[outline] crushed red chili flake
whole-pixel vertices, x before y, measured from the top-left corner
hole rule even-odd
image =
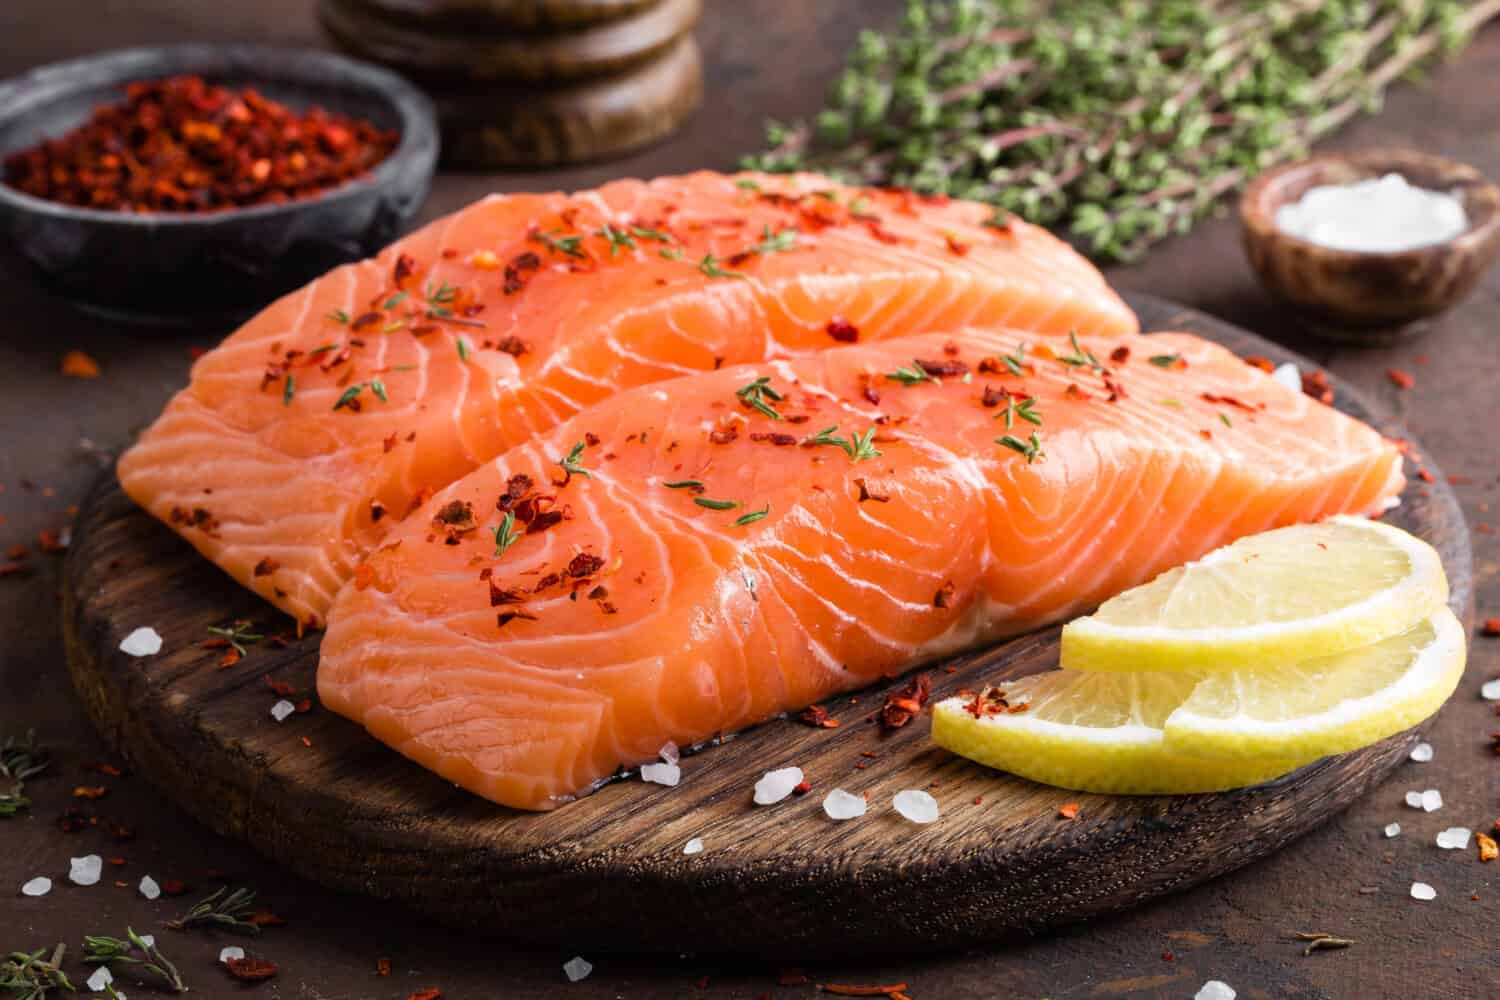
[[[815,728],[838,728],[841,724],[839,720],[832,718],[824,707],[818,704],[814,704],[809,706],[799,714],[798,718],[803,722]]]
[[[805,780],[793,787],[792,794],[799,796],[805,795],[811,791],[811,783]],[[1497,828],[1500,828],[1500,821],[1497,821]]]
[[[47,554],[60,554],[67,550],[68,545],[59,533],[50,529],[43,529],[38,532],[37,545],[40,552]],[[217,521],[213,521],[209,526],[203,527],[206,533],[214,534],[217,527]]]
[[[1319,369],[1302,375],[1302,389],[1305,394],[1326,405],[1332,405],[1335,398],[1333,387],[1329,381],[1326,373]]]
[[[1428,470],[1424,467],[1417,470],[1418,477],[1425,483],[1433,483],[1436,481],[1436,477]]]
[[[890,499],[888,495],[877,493],[870,489],[865,478],[861,477],[856,477],[853,481],[859,490],[858,497],[858,502],[870,501],[882,503],[889,502]]]
[[[392,967],[391,959],[386,958],[379,958],[376,962],[376,975],[382,977],[388,977],[391,975]]]
[[[122,769],[114,765],[104,762],[95,762],[90,764],[86,765],[87,769],[96,771],[107,776],[114,777],[121,777],[125,773]]]
[[[603,558],[597,555],[589,553],[579,553],[568,563],[567,572],[569,576],[576,578],[588,577],[597,572],[603,567],[605,562]]]
[[[955,587],[952,581],[947,581],[942,586],[935,594],[933,601],[934,608],[945,609],[951,607],[951,603],[955,592]]]
[[[512,258],[505,268],[503,290],[506,295],[516,294],[523,290],[531,277],[542,265],[541,258],[535,252],[527,251]]]
[[[1161,959],[1167,962],[1171,962],[1175,960],[1175,954],[1171,951],[1163,951],[1161,954]]]
[[[1410,373],[1398,368],[1388,368],[1386,371],[1387,379],[1397,388],[1404,391],[1412,388],[1415,384],[1415,378]]]
[[[842,343],[856,343],[859,338],[859,332],[856,326],[840,315],[834,315],[828,321],[825,328],[828,335],[835,341]]]
[[[108,793],[108,787],[102,786],[77,786],[72,790],[73,797],[82,799],[95,800],[102,798]]]
[[[253,570],[253,576],[258,577],[270,575],[276,572],[280,567],[280,563],[275,559],[271,557],[263,557],[255,566]]]
[[[1071,820],[1077,817],[1081,807],[1079,803],[1074,803],[1070,802],[1058,807],[1058,815],[1063,818]]]
[[[301,114],[250,89],[234,90],[211,84],[198,76],[186,75],[125,85],[124,102],[98,107],[82,127],[5,158],[4,179],[8,185],[45,200],[95,209],[136,213],[167,212],[211,212],[250,205],[283,203],[316,194],[368,173],[398,146],[399,133],[314,106]]]
[[[971,248],[971,245],[959,239],[955,234],[949,233],[943,233],[945,243],[949,251],[959,256],[966,256]]]
[[[67,377],[89,379],[98,378],[101,373],[101,368],[95,359],[85,352],[77,350],[71,350],[66,353],[62,359],[60,368],[61,374]]]
[[[1276,366],[1270,359],[1262,356],[1247,356],[1242,359],[1246,364],[1259,369],[1268,374],[1273,373]]]
[[[245,918],[245,922],[258,927],[283,927],[287,925],[285,919],[270,911],[256,911]]]
[[[887,692],[880,714],[880,722],[883,729],[889,731],[903,727],[919,714],[929,698],[931,689],[931,677],[924,673],[914,677],[898,690]]]
[[[497,615],[497,626],[502,628],[514,620],[518,619],[528,621],[533,621],[537,620],[536,616],[524,611],[517,611],[513,612],[503,612]]]
[[[1118,364],[1122,364],[1128,361],[1131,352],[1129,347],[1125,345],[1121,345],[1112,350],[1109,356],[1112,362]]]
[[[441,989],[434,987],[416,990],[409,994],[407,1000],[440,1000],[443,996]]]
[[[962,376],[970,372],[970,366],[959,360],[942,360],[914,359],[917,366],[926,374],[931,377]]]
[[[905,983],[887,985],[820,984],[819,989],[823,992],[842,996],[865,997],[892,996],[903,993],[908,987]]]
[[[274,679],[267,674],[264,679],[266,685],[271,692],[279,697],[286,698],[294,697],[299,693],[299,689],[287,682]]]
[[[1482,629],[1483,634],[1488,637],[1500,637],[1500,617],[1492,617],[1485,619]]]
[[[262,981],[273,977],[278,973],[279,969],[275,963],[266,959],[250,957],[243,958],[228,958],[223,961],[227,970],[235,979],[243,981]]]

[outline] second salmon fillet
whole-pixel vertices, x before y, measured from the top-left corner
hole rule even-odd
[[[968,331],[856,345],[790,361],[738,366],[623,392],[492,461],[435,496],[372,554],[332,607],[317,680],[322,701],[433,771],[491,800],[524,809],[555,808],[626,766],[654,759],[666,742],[691,745],[909,669],[920,662],[1061,619],[1243,535],[1338,513],[1379,513],[1395,500],[1403,484],[1399,449],[1370,428],[1283,386],[1226,350],[1188,335],[1044,337],[1010,331]]]

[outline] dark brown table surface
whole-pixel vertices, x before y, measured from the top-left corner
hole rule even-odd
[[[1500,673],[1500,641],[1475,637],[1460,692],[1426,730],[1437,754],[1430,764],[1410,764],[1343,816],[1267,860],[1202,887],[1019,947],[926,957],[873,956],[862,962],[797,962],[818,982],[907,982],[911,997],[1191,997],[1206,979],[1220,978],[1252,998],[1500,998],[1500,949],[1495,945],[1500,863],[1480,866],[1473,851],[1441,851],[1434,835],[1448,825],[1488,829],[1500,814],[1500,765],[1488,743],[1500,720],[1478,696],[1480,682]],[[156,926],[192,899],[146,902],[132,888],[144,873],[212,888],[216,872],[255,889],[289,924],[269,931],[251,950],[279,962],[282,974],[249,995],[318,998],[403,998],[420,987],[439,986],[447,997],[809,997],[813,986],[777,986],[778,967],[693,958],[693,927],[661,945],[667,957],[591,955],[592,977],[570,986],[560,970],[570,950],[529,952],[423,923],[394,907],[335,894],[282,873],[247,849],[209,834],[136,777],[102,778],[86,766],[109,758],[68,685],[59,637],[57,557],[47,557],[32,576],[0,579],[0,735],[34,729],[57,750],[52,775],[31,785],[35,806],[20,818],[0,821],[0,950],[67,942],[76,956],[83,934],[154,929],[198,996],[241,995],[214,962],[228,936],[179,936]],[[1484,524],[1500,471],[1500,268],[1465,303],[1411,341],[1383,349],[1336,349],[1301,338],[1290,319],[1264,298],[1240,253],[1236,223],[1226,217],[1161,246],[1140,264],[1111,270],[1117,285],[1171,297],[1292,345],[1404,412],[1434,465],[1452,476],[1474,533],[1478,617],[1500,613],[1499,543]],[[33,541],[43,528],[58,528],[96,473],[100,454],[119,449],[187,378],[190,347],[212,345],[226,330],[164,335],[122,330],[10,282],[0,285],[0,545]],[[441,176],[424,213],[430,219],[495,189],[590,186],[611,177],[731,167],[740,153],[758,147],[763,119],[810,113],[860,27],[891,23],[900,0],[716,0],[699,31],[709,65],[706,105],[674,139],[622,161],[548,173]],[[0,7],[0,75],[116,46],[194,40],[321,45],[308,0],[6,0]],[[1438,69],[1425,86],[1398,86],[1380,116],[1361,120],[1329,145],[1340,148],[1399,143],[1456,157],[1500,178],[1500,29],[1490,29],[1455,64]],[[78,785],[102,783],[110,790],[89,808],[137,828],[137,839],[117,846],[97,828],[64,836],[54,824]],[[85,889],[66,884],[68,857],[95,852],[125,859],[100,885]],[[1302,956],[1291,931],[1330,931],[1359,940],[1350,950]],[[87,382],[59,376],[61,354],[76,347],[100,359],[104,377]],[[1402,804],[1407,789],[1440,788],[1444,809],[1427,815]],[[38,873],[58,883],[45,899],[23,899],[16,887]],[[1385,375],[1394,366],[1415,374],[1415,388],[1400,393]],[[1407,895],[1414,879],[1436,886],[1437,900],[1421,904]],[[1400,839],[1385,840],[1380,829],[1393,819],[1404,826]],[[392,961],[391,978],[374,975],[378,958]]]

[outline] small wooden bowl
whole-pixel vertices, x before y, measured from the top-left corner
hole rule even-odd
[[[1408,150],[1377,149],[1348,154],[1326,154],[1276,167],[1260,175],[1243,194],[1239,205],[1245,248],[1251,264],[1270,291],[1296,309],[1314,332],[1351,340],[1385,340],[1413,321],[1442,312],[1466,296],[1500,252],[1500,190],[1470,166],[1444,158]],[[1464,233],[1446,242],[1395,252],[1366,252],[1331,249],[1291,235],[1276,225],[1274,216],[1281,205],[1298,200],[1310,187],[1375,178],[1390,172],[1399,173],[1415,186],[1454,193],[1463,200],[1470,227]]]

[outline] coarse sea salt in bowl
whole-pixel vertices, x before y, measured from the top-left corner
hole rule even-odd
[[[1272,294],[1292,306],[1313,331],[1346,340],[1386,341],[1414,321],[1440,313],[1465,297],[1500,253],[1500,190],[1472,167],[1443,157],[1401,149],[1375,149],[1346,154],[1325,154],[1280,166],[1260,174],[1239,202],[1245,249],[1254,269]]]

